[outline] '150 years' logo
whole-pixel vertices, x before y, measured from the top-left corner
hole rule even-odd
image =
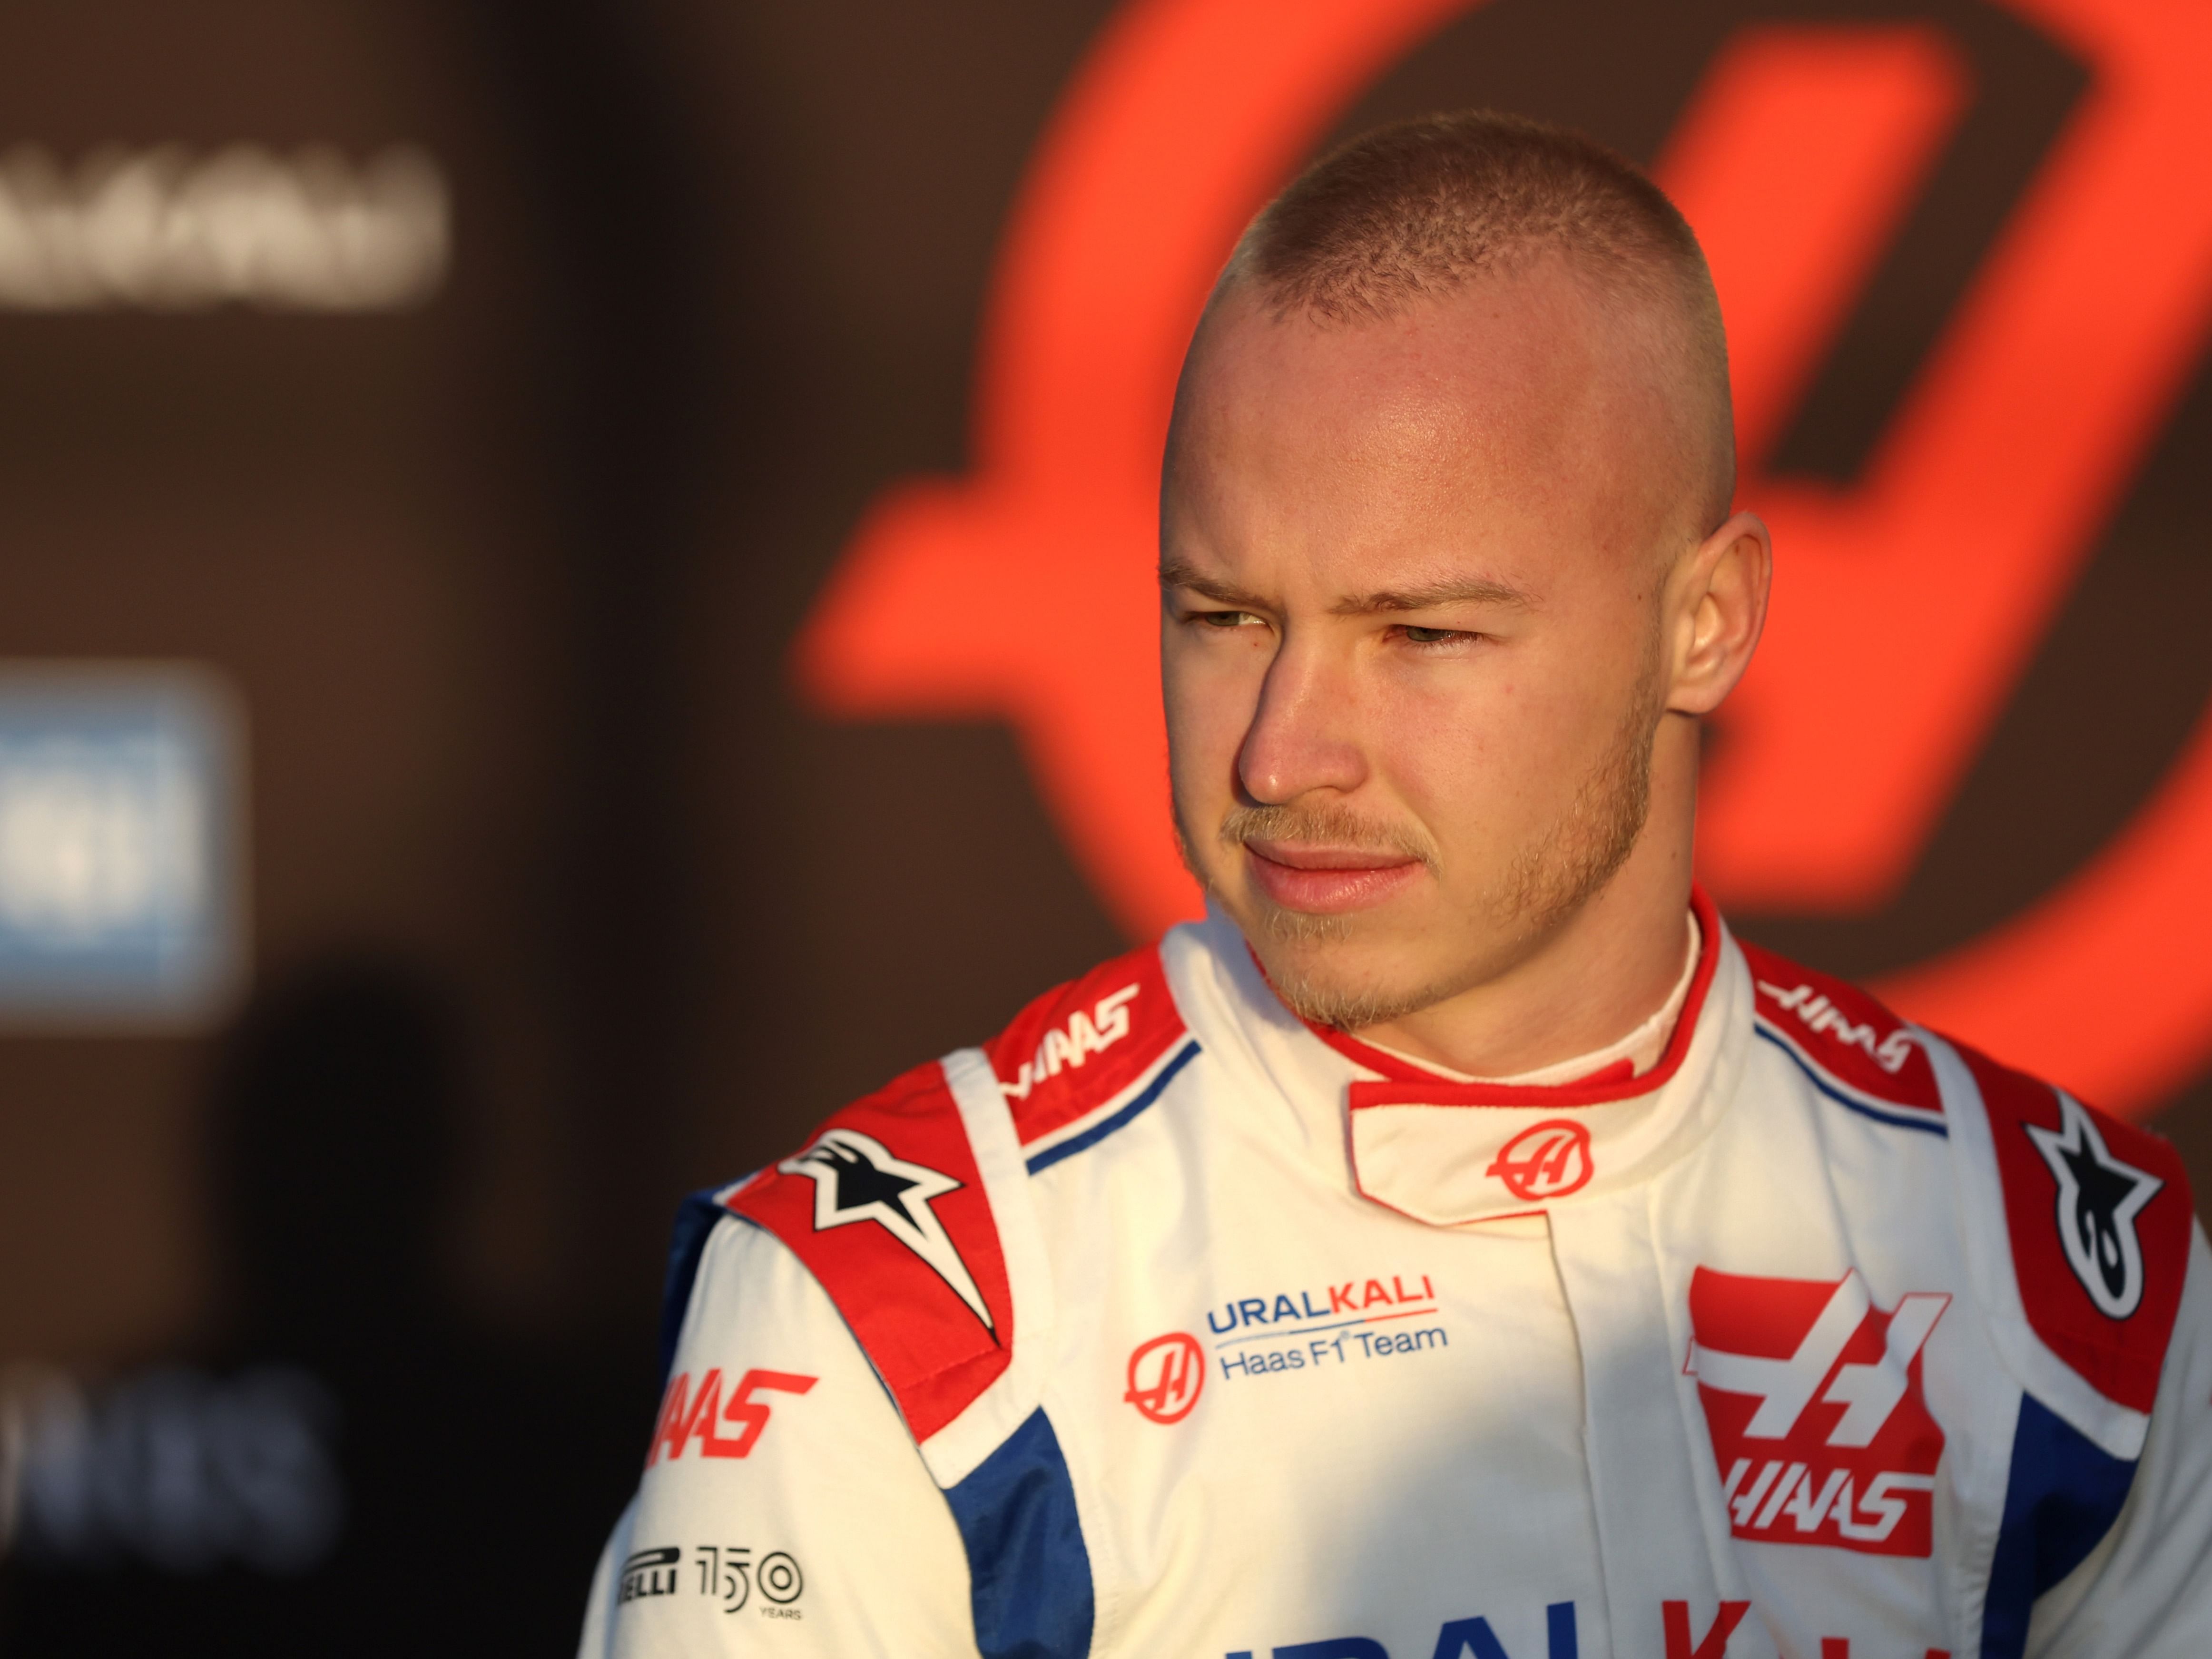
[[[634,1552],[625,1559],[618,1579],[617,1606],[695,1593],[720,1603],[722,1613],[736,1614],[752,1603],[756,1587],[759,1594],[758,1613],[766,1618],[793,1620],[802,1617],[798,1603],[804,1591],[804,1576],[796,1559],[786,1551],[771,1551],[755,1560],[752,1547],[704,1544],[694,1547],[690,1572],[686,1571],[682,1547],[667,1546]]]

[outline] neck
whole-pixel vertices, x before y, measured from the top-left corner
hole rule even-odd
[[[1502,1077],[1532,1072],[1604,1048],[1630,1033],[1663,1006],[1681,974],[1694,830],[1696,729],[1694,722],[1672,715],[1662,723],[1655,755],[1649,818],[1632,854],[1602,890],[1537,938],[1503,975],[1412,1014],[1364,1028],[1357,1035],[1434,1065],[1476,1076]]]

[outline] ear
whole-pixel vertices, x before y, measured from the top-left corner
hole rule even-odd
[[[1673,656],[1667,710],[1696,715],[1707,714],[1720,705],[1747,670],[1764,628],[1771,574],[1771,538],[1766,526],[1756,514],[1738,512],[1680,561],[1668,584],[1668,611]]]

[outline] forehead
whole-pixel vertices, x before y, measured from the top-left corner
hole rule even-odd
[[[1474,552],[1492,561],[1571,547],[1594,551],[1639,539],[1653,407],[1633,343],[1577,281],[1555,269],[1481,282],[1392,318],[1351,326],[1273,316],[1252,296],[1231,294],[1206,320],[1180,392],[1164,497],[1167,532],[1184,556],[1239,560],[1263,551],[1318,556],[1342,578],[1411,563],[1427,567]]]

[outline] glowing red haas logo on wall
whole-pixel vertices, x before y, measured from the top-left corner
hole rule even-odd
[[[1776,527],[1778,576],[1765,648],[1727,708],[1700,808],[1700,868],[1721,902],[1802,913],[1864,913],[1900,890],[2163,424],[2212,323],[2212,188],[2187,159],[2212,154],[2212,9],[2199,0],[2003,0],[2087,71],[2087,85],[1854,481],[1838,487],[1777,473],[1771,454],[1972,99],[1970,66],[1939,28],[1910,24],[1750,26],[1723,44],[1654,167],[1697,229],[1712,264],[1729,325],[1746,503]],[[1135,0],[1111,17],[1043,131],[1008,222],[982,324],[967,475],[900,482],[862,520],[796,644],[797,677],[815,708],[852,717],[1008,720],[1075,862],[1134,938],[1197,910],[1167,828],[1154,566],[1159,462],[1176,368],[1199,309],[1238,230],[1376,77],[1478,0]],[[1881,987],[1900,1011],[2123,1110],[2148,1108],[2212,1056],[2212,952],[2174,952],[2172,939],[2212,932],[2212,718],[2205,719],[2138,817],[2060,887],[1983,936]],[[1010,627],[990,595],[1011,594],[1045,626]]]
[[[1688,1293],[1693,1338],[1687,1369],[1697,1377],[1735,1537],[1764,1543],[1831,1546],[1874,1553],[1925,1558],[1932,1550],[1932,1490],[1946,1437],[1925,1407],[1921,1352],[1949,1302],[1946,1294],[1907,1293],[1887,1314],[1876,1308],[1856,1269],[1837,1282],[1737,1276],[1699,1267]]]

